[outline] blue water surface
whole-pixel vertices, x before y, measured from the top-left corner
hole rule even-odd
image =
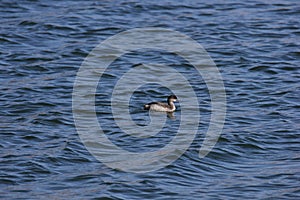
[[[6,0],[0,3],[1,23],[0,36],[0,124],[1,128],[0,153],[0,199],[196,199],[300,199],[300,194],[300,67],[300,5],[298,0],[206,1],[120,1],[65,1],[47,0],[10,1]],[[72,111],[72,92],[76,74],[89,52],[101,42],[109,37],[126,30],[145,27],[155,27],[172,29],[187,35],[202,45],[208,52],[218,67],[223,78],[227,96],[227,111],[226,120],[222,134],[213,150],[204,158],[200,159],[197,154],[207,130],[211,114],[209,93],[202,79],[194,79],[190,65],[180,58],[164,52],[132,53],[124,56],[111,65],[119,69],[107,76],[107,85],[99,85],[95,99],[97,107],[97,116],[110,139],[125,149],[137,152],[160,148],[174,137],[174,130],[181,121],[168,119],[164,134],[160,134],[146,142],[130,140],[114,125],[110,109],[109,92],[120,75],[134,64],[148,62],[164,64],[175,67],[182,73],[187,75],[198,85],[197,90],[201,115],[198,134],[189,149],[177,160],[170,165],[157,171],[139,174],[125,172],[109,168],[93,157],[84,146],[76,131]],[[138,109],[143,103],[154,100],[164,100],[169,90],[158,85],[148,84],[134,92],[131,100],[132,118],[136,123],[147,124],[143,119],[148,119],[144,111]],[[180,117],[180,106],[176,114]]]

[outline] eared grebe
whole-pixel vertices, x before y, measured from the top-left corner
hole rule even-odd
[[[145,110],[155,111],[168,112],[174,112],[176,109],[174,102],[177,101],[177,97],[174,95],[170,95],[167,100],[168,103],[166,104],[167,103],[157,102],[152,102],[148,104],[145,104],[144,107]]]

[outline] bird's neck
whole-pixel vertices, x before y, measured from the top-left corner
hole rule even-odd
[[[168,103],[171,109],[171,110],[175,110],[176,109],[175,105],[173,101],[169,101]]]

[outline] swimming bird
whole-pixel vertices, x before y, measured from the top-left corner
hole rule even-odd
[[[166,103],[158,102],[152,102],[144,105],[144,109],[147,110],[153,111],[168,112],[174,112],[176,109],[174,102],[178,101],[177,100],[177,97],[174,95],[170,95],[167,100],[167,105]]]

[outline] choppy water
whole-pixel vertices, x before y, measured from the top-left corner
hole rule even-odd
[[[124,1],[1,1],[0,62],[0,99],[1,103],[0,118],[1,125],[0,160],[0,199],[38,199],[42,198],[57,199],[183,199],[300,199],[300,193],[300,102],[299,68],[300,64],[300,5],[297,0],[253,1],[162,1],[158,2]],[[132,28],[153,26],[173,29],[189,36],[203,45],[218,66],[223,78],[227,95],[227,116],[223,132],[216,146],[203,160],[198,157],[198,152],[210,119],[210,99],[205,84],[199,79],[199,102],[201,114],[201,122],[198,135],[186,153],[172,164],[157,171],[142,174],[128,173],[111,169],[99,162],[86,150],[75,129],[72,112],[72,92],[76,74],[81,64],[90,51],[102,41],[113,35]],[[147,151],[151,148],[162,148],[173,136],[173,128],[178,126],[179,120],[167,120],[169,133],[165,135],[161,134],[146,143],[128,140],[111,124],[112,119],[107,99],[101,94],[113,86],[113,82],[105,88],[98,87],[96,98],[98,117],[110,138],[128,150],[137,151]],[[176,67],[182,73],[191,74],[190,68],[179,59],[161,52],[152,52],[144,54],[134,53],[115,62],[114,66],[122,65],[120,74],[112,74],[111,79],[120,75],[123,70],[129,70],[132,64],[142,63],[146,60]],[[141,119],[146,114],[137,109],[141,103],[164,98],[168,89],[153,85],[146,85],[133,95],[131,102],[132,118],[138,123],[144,123]],[[180,108],[176,114],[180,116]]]

